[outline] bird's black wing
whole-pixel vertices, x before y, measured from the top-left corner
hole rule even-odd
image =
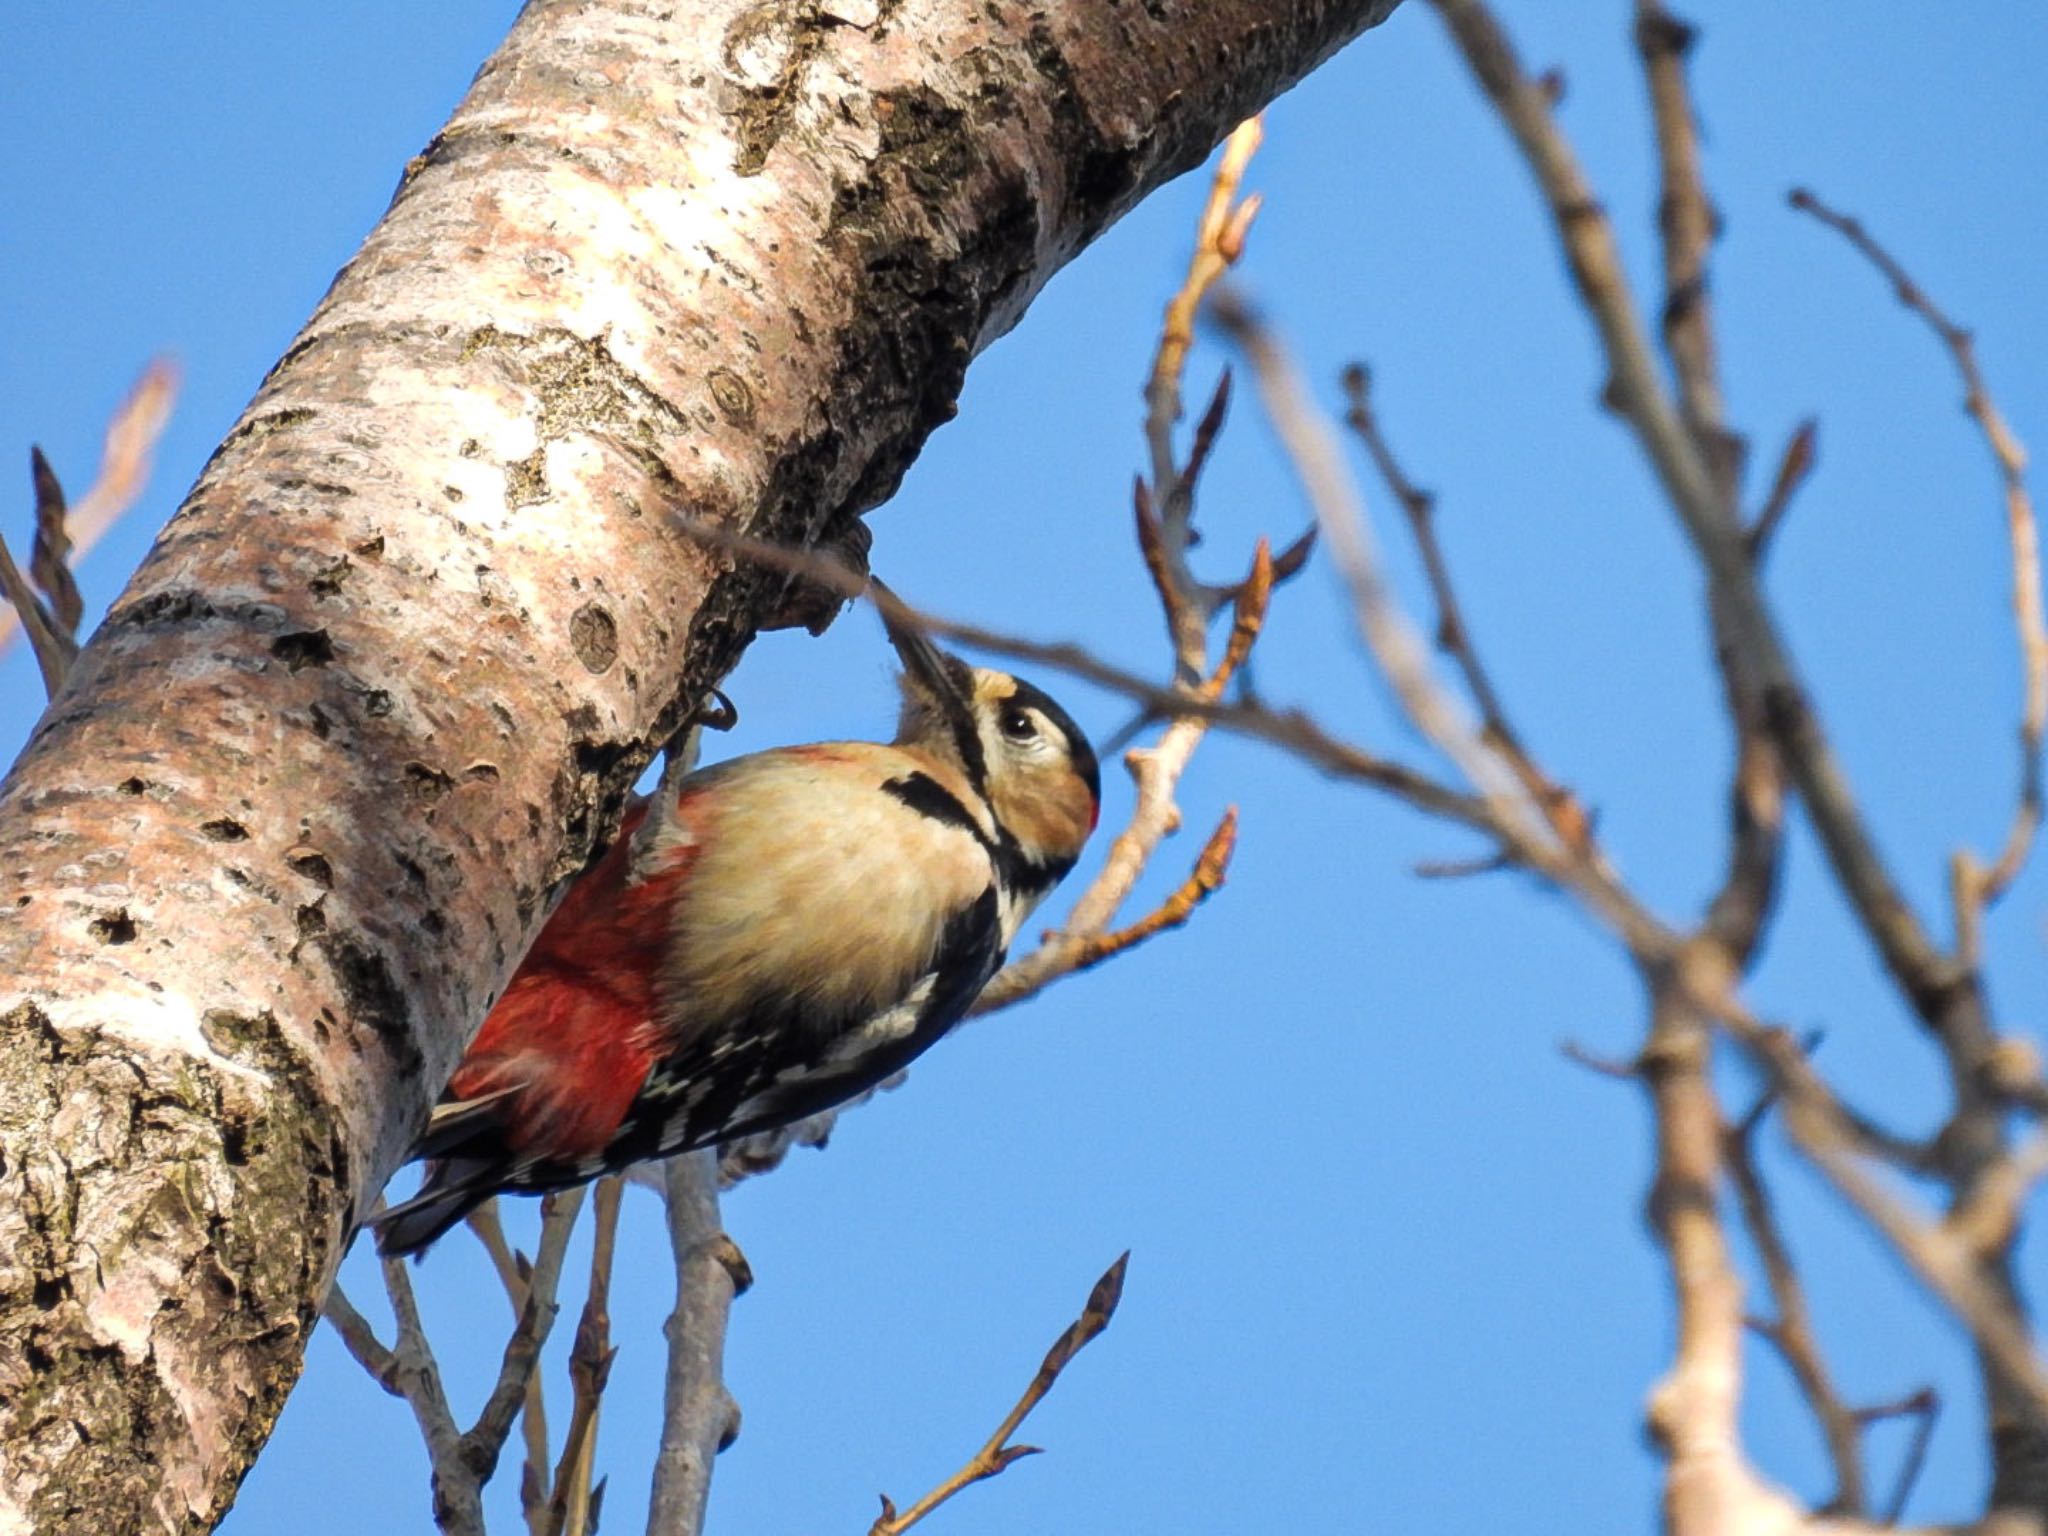
[[[907,991],[905,1001],[877,1015],[848,1017],[836,1029],[820,1031],[816,1012],[793,1002],[787,1009],[756,1008],[719,1035],[691,1039],[686,1048],[657,1063],[605,1155],[610,1167],[691,1150],[785,1126],[856,1097],[907,1066],[957,1023],[1004,960],[997,893],[993,885],[945,923],[928,971]]]

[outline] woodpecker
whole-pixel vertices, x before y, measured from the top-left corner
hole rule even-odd
[[[409,1157],[430,1160],[420,1193],[373,1218],[381,1254],[416,1254],[493,1194],[561,1189],[628,1166],[786,1125],[851,1098],[906,1066],[958,1022],[1002,962],[1022,923],[1074,864],[1099,815],[1100,773],[1091,745],[1066,711],[1030,682],[967,664],[885,617],[902,664],[900,723],[893,743],[837,742],[779,748],[725,762],[682,778],[651,825],[648,801],[631,808],[616,844],[564,896],[469,1047]]]

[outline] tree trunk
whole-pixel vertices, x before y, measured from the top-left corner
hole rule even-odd
[[[1050,274],[1146,192],[1194,164],[1232,125],[1392,9],[1396,0],[817,0],[533,1],[445,128],[406,169],[391,208],[263,386],[84,653],[0,794],[0,1530],[161,1532],[210,1529],[273,1423],[340,1252],[564,878],[586,862],[687,700],[730,668],[776,593],[687,535],[675,514],[790,542],[835,536],[890,493],[929,430],[951,413],[968,359],[1015,321]]]

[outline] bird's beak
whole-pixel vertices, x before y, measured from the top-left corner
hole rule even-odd
[[[952,714],[971,718],[970,682],[965,664],[938,648],[926,635],[899,621],[897,615],[903,605],[880,579],[870,577],[870,583],[885,599],[877,605],[887,634],[909,674]]]

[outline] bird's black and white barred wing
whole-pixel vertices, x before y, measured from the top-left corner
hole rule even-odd
[[[993,884],[945,923],[929,969],[916,979],[899,1001],[881,1009],[828,1022],[802,1003],[763,1005],[718,1033],[701,1035],[656,1063],[606,1156],[614,1166],[727,1141],[788,1125],[856,1097],[904,1068],[957,1023],[1005,959],[998,895]]]

